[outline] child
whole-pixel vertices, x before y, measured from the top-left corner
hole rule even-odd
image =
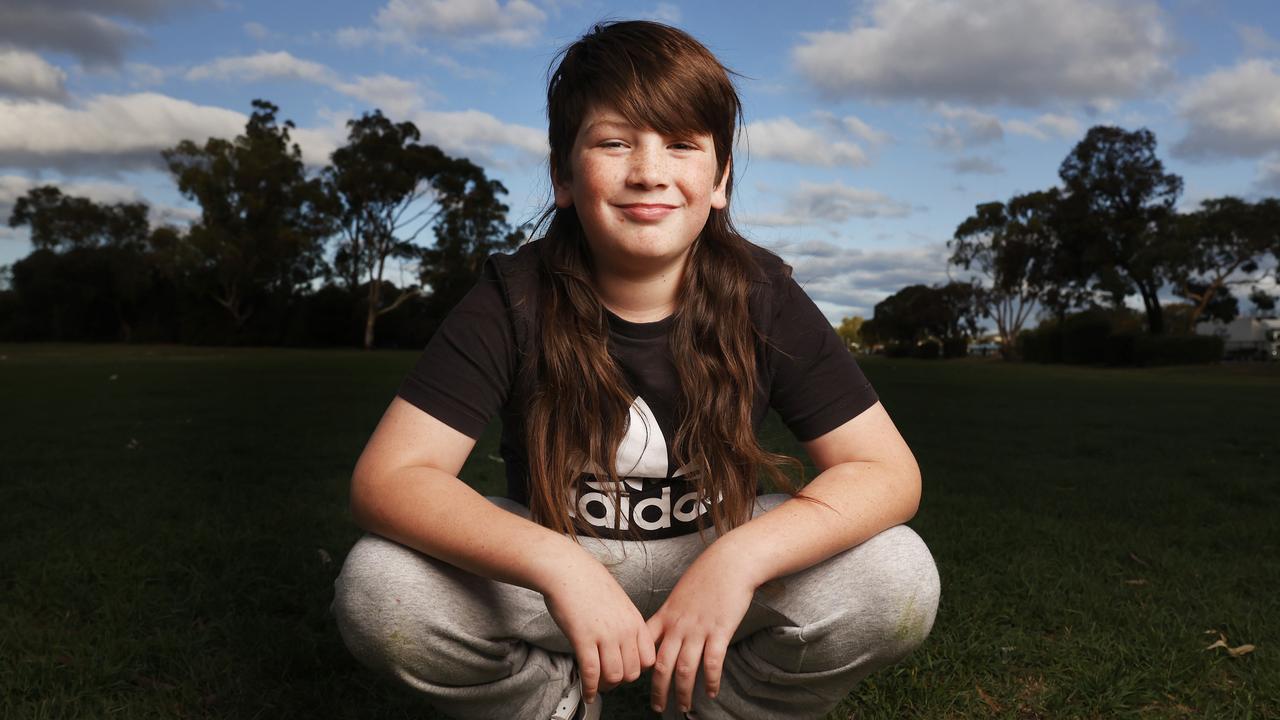
[[[932,626],[939,593],[933,558],[905,523],[919,505],[920,479],[916,461],[849,353],[778,257],[744,240],[731,225],[732,151],[741,106],[727,72],[706,48],[681,31],[649,21],[601,24],[563,52],[548,87],[553,206],[544,217],[542,238],[488,262],[482,280],[451,313],[399,390],[358,461],[352,480],[352,514],[369,533],[352,548],[338,581],[334,609],[346,644],[362,662],[396,677],[457,718],[600,718],[599,694],[651,670],[651,705],[667,718],[820,718],[868,673],[896,661],[922,642]],[[508,498],[484,498],[455,477],[493,415],[501,414]],[[771,406],[801,441],[820,473],[797,494],[780,469],[789,459],[763,451],[755,436]],[[756,496],[762,473],[789,493]]]

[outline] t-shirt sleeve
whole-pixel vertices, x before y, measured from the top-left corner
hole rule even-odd
[[[840,426],[876,403],[878,396],[845,345],[819,309],[792,277],[777,281],[780,286],[775,297],[776,306],[770,334],[771,344],[769,351],[771,375],[770,403],[797,439],[803,442],[815,439]]]
[[[508,398],[516,364],[516,352],[514,332],[501,289],[490,265],[486,265],[485,273],[477,284],[450,313],[430,341],[414,367],[403,380],[397,392],[398,396],[455,429],[473,438],[478,438],[489,422],[500,410]]]

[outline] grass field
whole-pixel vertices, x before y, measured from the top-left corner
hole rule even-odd
[[[435,718],[413,698],[385,685],[350,660],[327,613],[334,576],[358,533],[346,510],[346,485],[354,459],[416,353],[100,346],[3,345],[0,356],[0,718]],[[933,548],[943,582],[943,599],[933,634],[918,653],[861,685],[830,718],[1280,718],[1280,444],[1280,368],[1243,366],[1126,370],[872,359],[863,365],[919,458],[926,482],[922,510],[911,524]],[[463,476],[491,494],[501,487],[501,466],[492,460],[497,428],[490,428]],[[608,697],[612,717],[647,718],[639,683]],[[1235,657],[1211,645],[1220,632],[1231,648],[1252,643],[1255,651]]]

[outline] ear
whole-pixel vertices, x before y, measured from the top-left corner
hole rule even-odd
[[[558,169],[554,158],[550,160],[551,172],[551,178],[553,187],[554,201],[557,208],[566,209],[573,205],[572,190],[572,186],[571,181],[561,179],[562,174]]]
[[[730,158],[726,163],[720,179],[713,190],[711,197],[711,208],[718,210],[723,210],[727,207],[728,197],[727,191],[729,179],[731,175],[731,167],[732,159]]]

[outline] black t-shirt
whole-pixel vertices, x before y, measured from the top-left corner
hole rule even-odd
[[[536,297],[537,241],[509,256],[490,259],[480,281],[451,312],[397,392],[400,397],[468,436],[478,437],[495,414],[503,418],[502,458],[506,464],[509,498],[528,503],[528,470],[522,418],[526,400],[518,379],[522,338],[531,322],[519,307]],[[680,419],[678,415],[680,387],[668,340],[673,317],[650,323],[632,323],[609,313],[609,351],[634,394],[626,434],[618,450],[616,470],[624,487],[608,488],[608,481],[584,472],[571,514],[602,537],[659,538],[697,532],[710,499],[699,503],[693,487],[670,453]],[[752,403],[752,419],[757,432],[771,406],[800,441],[815,439],[861,413],[877,401],[877,395],[829,323],[775,255],[751,245],[761,272],[752,288],[752,320],[768,339],[757,344],[758,391]]]

